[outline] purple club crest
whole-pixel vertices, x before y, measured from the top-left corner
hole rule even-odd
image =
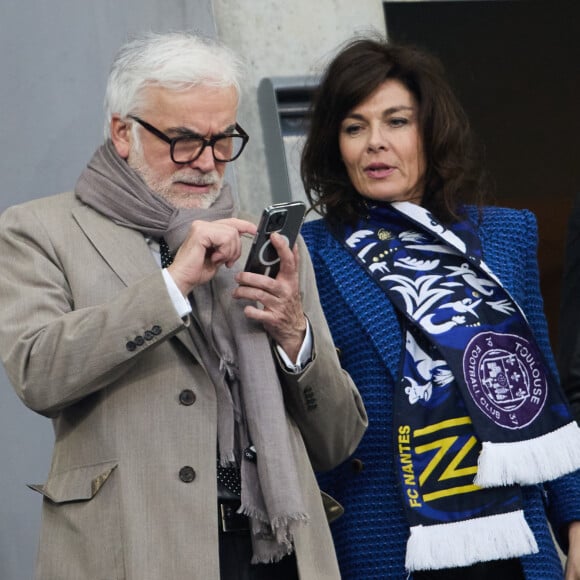
[[[519,429],[527,426],[542,412],[547,396],[547,381],[539,353],[534,345],[520,336],[490,332],[481,332],[469,342],[463,357],[463,369],[468,390],[473,400],[482,413],[499,426],[510,429]]]

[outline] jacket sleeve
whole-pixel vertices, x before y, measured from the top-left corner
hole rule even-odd
[[[66,256],[59,244],[70,232],[56,236],[45,227],[45,219],[26,204],[8,209],[0,217],[0,292],[3,301],[0,311],[0,355],[9,378],[21,400],[30,408],[44,415],[53,416],[65,407],[110,384],[131,369],[143,352],[183,328],[184,322],[177,315],[169,297],[160,271],[148,275],[131,287],[127,287],[113,275],[95,251],[92,258],[86,248],[80,248],[80,237],[72,230],[69,249]],[[88,279],[81,293],[75,287],[81,279]],[[76,269],[69,268],[62,261],[75,259]],[[157,304],[155,309],[149,308],[152,300]],[[146,335],[147,340],[133,340]]]
[[[300,429],[315,470],[325,471],[332,468],[340,463],[353,453],[364,433],[368,424],[367,416],[359,393],[351,378],[341,367],[320,303],[314,274],[309,254],[303,240],[299,237],[300,273],[303,308],[310,322],[313,335],[313,355],[312,360],[301,373],[293,374],[283,370],[283,364],[280,372],[285,391],[286,403],[290,413]]]

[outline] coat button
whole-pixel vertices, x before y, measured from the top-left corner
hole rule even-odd
[[[137,346],[133,341],[128,341],[126,344],[126,349],[130,352],[132,352],[136,350]]]
[[[187,483],[192,483],[196,476],[195,470],[190,466],[185,466],[180,469],[179,473],[179,477],[182,482]]]
[[[364,467],[364,463],[359,459],[357,458],[353,458],[351,464],[352,468],[355,473],[359,473],[363,471]]]
[[[196,396],[194,392],[192,390],[188,389],[184,389],[179,395],[179,402],[183,405],[188,406],[192,405],[195,401],[196,400]]]
[[[155,335],[149,330],[148,330],[144,332],[144,337],[146,341],[149,341],[153,339]]]
[[[134,343],[138,346],[142,346],[145,342],[144,338],[141,336],[139,335],[134,338]]]
[[[151,328],[151,332],[155,335],[157,335],[161,334],[162,330],[160,326],[156,325]]]

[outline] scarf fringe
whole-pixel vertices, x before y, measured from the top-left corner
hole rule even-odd
[[[518,511],[442,524],[412,526],[407,546],[405,567],[411,571],[451,568],[467,566],[480,562],[518,557],[538,552],[538,547],[532,532],[526,521],[522,509]]]
[[[252,520],[253,538],[253,554],[251,564],[268,564],[277,562],[294,551],[293,539],[296,526],[301,524],[306,525],[310,519],[306,513],[294,513],[274,518],[270,521],[262,510],[241,506],[237,512],[247,516]]]
[[[293,553],[294,549],[292,544],[275,544],[272,548],[272,541],[266,542],[268,547],[264,549],[265,544],[263,540],[253,540],[253,554],[251,560],[251,564],[270,564],[278,562],[283,558]]]
[[[478,462],[478,471],[473,483],[485,488],[516,484],[529,485],[552,480],[572,472],[580,468],[580,429],[576,422],[571,422],[550,433],[531,439],[517,442],[501,443],[483,442]]]
[[[307,524],[310,520],[309,516],[305,513],[298,512],[275,517],[271,521],[265,513],[261,510],[247,506],[242,504],[238,510],[238,513],[245,515],[251,519],[255,520],[263,524],[269,525],[274,532],[274,535],[285,537],[292,534],[296,524]],[[280,530],[285,533],[280,534]],[[288,533],[284,532],[289,529]]]
[[[254,553],[251,559],[251,564],[271,564],[279,562],[284,556],[290,555],[293,551],[292,547],[287,550],[281,549],[275,552],[270,552],[267,554],[256,554],[256,550],[254,550]]]

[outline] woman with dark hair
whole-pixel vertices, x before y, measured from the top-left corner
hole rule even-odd
[[[442,67],[434,57],[414,48],[389,44],[379,39],[359,38],[345,45],[325,70],[313,102],[311,123],[302,158],[302,177],[309,199],[323,219],[307,222],[302,231],[312,256],[322,303],[345,369],[355,379],[369,414],[369,427],[355,455],[332,472],[320,476],[321,487],[344,504],[345,514],[332,525],[343,579],[563,579],[561,562],[551,537],[548,519],[564,551],[570,546],[565,579],[579,578],[580,434],[559,387],[539,287],[536,252],[537,226],[532,212],[483,206],[484,187],[467,117],[445,79]]]

